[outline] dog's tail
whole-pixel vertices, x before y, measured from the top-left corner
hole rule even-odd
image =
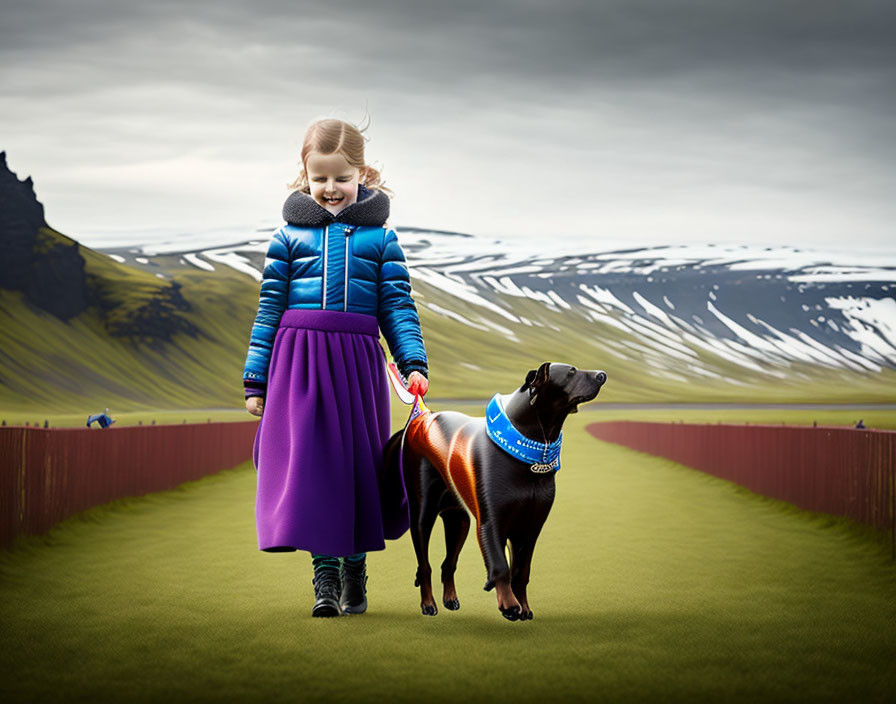
[[[407,530],[409,526],[409,511],[406,491],[401,464],[402,442],[403,430],[398,430],[386,443],[383,450],[383,462],[379,482],[381,508],[383,518],[384,536],[388,539],[396,539],[402,536]]]
[[[405,477],[404,458],[406,451],[406,436],[411,423],[422,416],[430,414],[430,410],[423,401],[422,397],[416,396],[409,418],[404,427],[393,434],[386,443],[383,449],[383,461],[380,484],[380,490],[383,507],[384,521],[389,513],[407,514],[406,486]],[[403,531],[393,537],[399,537]]]
[[[393,434],[386,443],[383,450],[383,473],[398,474],[400,471],[400,457],[402,445],[402,440],[404,433],[404,428]]]
[[[416,396],[409,416],[404,427],[393,434],[389,439],[384,447],[383,454],[384,460],[383,465],[384,471],[396,471],[401,472],[402,468],[401,464],[405,443],[406,434],[411,423],[420,416],[431,413],[431,411],[426,405],[421,396]]]

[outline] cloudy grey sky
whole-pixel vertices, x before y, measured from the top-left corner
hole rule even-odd
[[[334,116],[360,123],[370,114],[368,157],[395,192],[393,223],[453,230],[482,235],[591,242],[739,242],[896,248],[896,3],[883,1],[775,0],[494,0],[486,2],[218,0],[212,2],[101,0],[0,0],[0,145],[18,176],[32,175],[51,225],[89,244],[116,232],[277,225],[286,183],[295,177],[303,130],[317,117]]]

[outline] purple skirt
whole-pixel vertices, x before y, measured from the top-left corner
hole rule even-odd
[[[260,551],[306,550],[318,554],[342,556],[384,549],[384,538],[398,539],[408,528],[407,501],[400,481],[383,475],[383,448],[390,435],[389,389],[376,317],[355,313],[318,310],[289,309],[284,312],[273,345],[264,410],[255,439],[254,460],[257,471],[256,523]]]

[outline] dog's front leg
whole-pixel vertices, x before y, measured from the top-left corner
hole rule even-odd
[[[498,527],[492,522],[486,521],[478,526],[479,541],[487,569],[488,580],[484,588],[488,591],[495,587],[497,596],[498,607],[504,617],[514,622],[519,619],[521,610],[519,602],[514,595],[510,582],[510,570],[505,556],[504,547],[506,543],[506,536],[500,534]]]
[[[512,571],[511,586],[514,594],[520,603],[521,609],[520,620],[531,620],[533,616],[527,597],[527,587],[530,575],[531,562],[534,550],[534,540],[527,539],[517,540],[511,539],[512,555]]]
[[[421,610],[424,615],[436,615],[438,610],[433,598],[431,578],[432,571],[428,556],[428,548],[432,527],[427,515],[421,522],[411,526],[412,541],[417,555],[418,563],[414,585],[420,587],[421,603]]]
[[[528,602],[527,588],[530,578],[531,564],[537,539],[550,511],[553,500],[553,484],[547,486],[541,497],[541,501],[529,512],[526,521],[512,530],[509,536],[511,547],[511,586],[514,594],[521,604],[520,620],[530,620],[534,617]]]

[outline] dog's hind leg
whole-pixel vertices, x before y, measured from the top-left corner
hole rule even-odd
[[[441,513],[445,531],[446,555],[445,559],[441,566],[441,577],[443,585],[443,605],[450,610],[458,610],[460,606],[454,579],[459,554],[468,534],[470,525],[470,519],[467,511],[454,500],[455,506],[444,509]]]
[[[411,519],[410,529],[418,564],[415,582],[415,586],[419,586],[421,595],[421,610],[424,615],[436,615],[438,610],[433,596],[431,578],[432,571],[428,555],[430,538],[438,513],[438,499],[444,489],[444,485],[429,461],[423,458],[409,463],[409,454],[404,457],[406,477],[414,472],[414,492],[409,485],[408,497]]]

